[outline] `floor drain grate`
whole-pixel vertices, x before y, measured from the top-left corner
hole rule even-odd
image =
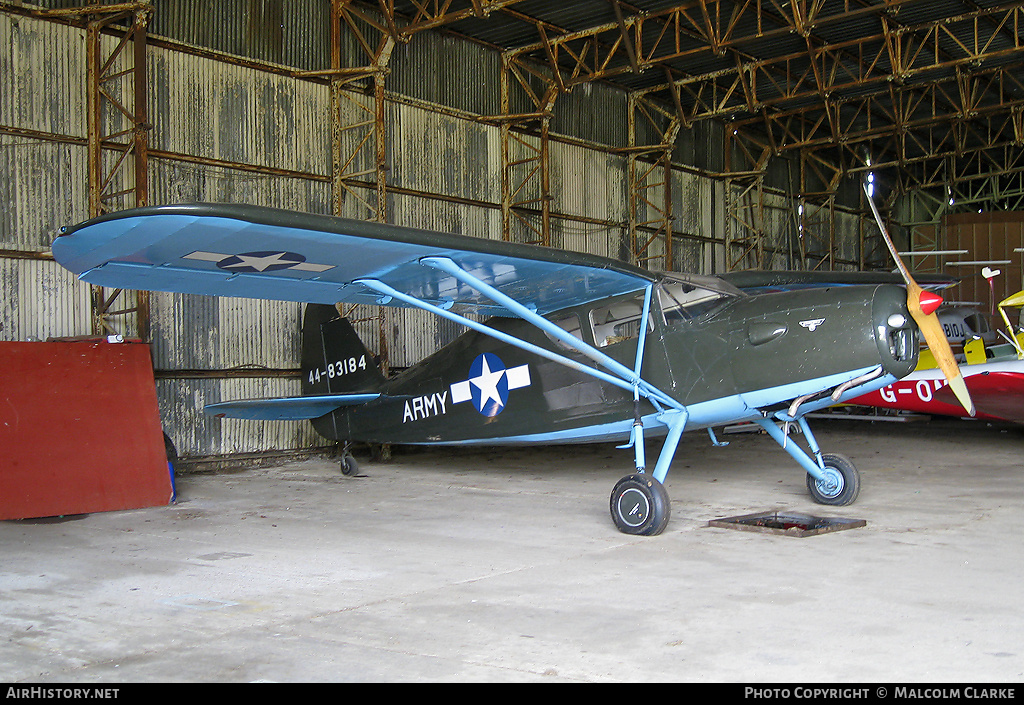
[[[708,526],[799,537],[810,536],[866,526],[866,520],[814,516],[796,513],[783,513],[775,511],[708,521]]]

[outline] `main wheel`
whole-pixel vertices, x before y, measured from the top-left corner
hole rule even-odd
[[[818,480],[809,474],[807,476],[807,487],[814,501],[820,504],[835,506],[845,506],[853,503],[858,498],[860,487],[860,481],[859,472],[850,460],[844,456],[836,454],[822,454],[825,476],[824,480]]]
[[[635,473],[623,478],[617,482],[610,496],[610,509],[613,520],[620,531],[627,534],[651,536],[659,534],[666,528],[670,515],[670,501],[667,493],[662,484],[652,477],[641,473]]]

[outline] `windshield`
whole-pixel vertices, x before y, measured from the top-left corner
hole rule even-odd
[[[732,298],[744,295],[741,291],[721,280],[713,277],[683,276],[666,275],[658,287],[659,300],[666,325],[690,320],[713,310]]]

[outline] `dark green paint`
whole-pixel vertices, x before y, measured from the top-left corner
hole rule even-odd
[[[401,444],[497,439],[541,433],[568,432],[582,427],[633,419],[634,403],[630,393],[572,369],[505,344],[485,334],[469,331],[435,354],[391,379],[384,380],[374,371],[363,370],[316,385],[307,384],[310,368],[324,369],[327,360],[352,360],[368,354],[360,341],[331,307],[308,307],[304,335],[304,393],[380,391],[385,397],[360,407],[345,408],[313,422],[318,432],[331,439]],[[892,313],[906,314],[904,289],[890,285],[846,286],[750,295],[707,279],[694,279],[702,286],[715,284],[723,295],[691,320],[666,321],[657,297],[652,309],[653,329],[649,332],[641,376],[686,405],[882,364],[886,371],[902,378],[916,365],[916,335],[912,352],[899,361],[891,353],[884,322]],[[495,353],[508,368],[529,364],[531,385],[510,391],[507,406],[495,417],[482,416],[469,401],[456,405],[451,398],[451,385],[467,378],[472,361],[482,353]],[[497,329],[587,364],[582,354],[567,352],[535,327],[515,318],[488,321]],[[638,340],[632,338],[601,349],[629,368],[633,365]],[[555,320],[574,313],[586,323],[593,308],[629,300],[625,297],[567,310],[548,317]],[[584,342],[596,345],[590,325],[582,325]],[[641,414],[655,411],[649,402],[640,400]],[[789,400],[778,400],[782,408]]]

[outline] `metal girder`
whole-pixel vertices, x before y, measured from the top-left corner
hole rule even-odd
[[[342,215],[345,202],[350,199],[367,219],[382,222],[387,221],[387,140],[384,120],[385,98],[385,81],[392,52],[397,43],[408,43],[416,33],[441,27],[467,18],[485,18],[493,12],[513,5],[520,0],[413,0],[411,13],[399,14],[394,0],[381,0],[373,6],[351,0],[331,0],[331,68],[327,70],[295,72],[300,77],[326,77],[330,79],[332,108],[332,155],[333,211]],[[354,40],[363,59],[358,66],[342,66],[341,45],[343,30]],[[348,107],[363,119],[346,120],[344,107]],[[373,190],[375,198],[366,196],[367,187]],[[359,85],[367,87],[365,91],[351,90]],[[369,101],[364,93],[372,93],[373,99]]]
[[[822,204],[800,197],[796,215],[797,221],[797,239],[801,265],[808,270],[834,270],[836,262],[835,248],[836,242],[835,220],[836,212],[835,195],[829,195]]]
[[[412,5],[412,11],[399,19],[395,0],[378,0],[377,7],[379,14],[362,11],[351,2],[346,2],[348,13],[354,18],[374,28],[382,34],[390,36],[395,42],[407,43],[414,34],[426,30],[440,28],[451,23],[470,18],[483,19],[495,11],[514,5],[523,0],[413,0],[405,5]]]
[[[147,103],[146,48],[147,26],[154,10],[148,1],[109,3],[91,2],[81,7],[34,11],[35,16],[59,18],[84,25],[86,36],[86,75],[89,214],[93,218],[122,208],[148,206],[149,192],[148,163],[150,126]],[[127,292],[91,286],[91,327],[93,335],[132,333],[148,343],[150,336],[150,292]],[[111,50],[104,37],[113,37],[117,42]],[[129,316],[134,316],[134,332],[131,323]]]
[[[380,222],[387,221],[387,174],[386,135],[384,120],[384,91],[389,61],[395,44],[394,15],[389,13],[383,20],[360,9],[350,0],[331,0],[330,13],[331,39],[331,66],[328,70],[295,72],[298,77],[326,77],[330,80],[332,149],[332,210],[337,215],[345,214],[345,203],[351,198],[364,218]],[[343,66],[341,56],[343,24],[363,55],[363,61],[356,67]],[[346,107],[350,108],[363,119],[345,120]],[[369,91],[353,91],[353,84],[368,85]],[[375,30],[379,36],[372,38],[370,30]],[[372,92],[372,99],[367,99],[365,92]],[[365,195],[368,188],[373,196]]]
[[[972,152],[987,151],[986,160],[1011,164],[1023,133],[1024,87],[1018,78],[1024,59],[1024,7],[1015,1],[984,9],[967,0],[954,12],[937,18],[938,9],[923,0],[887,0],[869,3],[858,0],[690,0],[656,11],[644,11],[621,0],[609,0],[612,13],[592,13],[602,20],[567,30],[504,7],[498,12],[536,26],[538,40],[509,50],[522,62],[532,60],[546,67],[561,92],[583,82],[601,80],[618,83],[637,95],[630,104],[661,102],[686,127],[705,119],[727,120],[774,155],[798,154],[801,171],[815,164],[829,174],[819,181],[833,185],[809,198],[828,208],[841,179],[865,169],[869,156],[878,168],[899,171],[891,197],[932,182],[925,177],[936,162],[958,161]],[[1015,128],[1015,140],[999,151],[987,136],[999,120]],[[951,167],[960,174],[973,166],[970,156],[962,167]],[[1004,181],[1014,173],[1011,165],[1000,174]],[[991,180],[989,169],[972,180]],[[663,82],[650,81],[649,75],[668,77]],[[633,181],[633,195],[639,194],[639,181]]]
[[[694,0],[656,11],[643,11],[619,0],[610,0],[617,18],[581,30],[567,31],[541,41],[517,47],[516,52],[540,57],[545,54],[563,69],[566,86],[595,80],[608,79],[684,59],[732,54],[746,60],[752,58],[742,48],[752,41],[782,39],[795,33],[808,37],[811,30],[863,17],[884,14],[917,0],[890,0],[866,7],[848,0],[841,3],[842,10],[834,10],[835,3],[825,3],[820,0],[787,2],[776,0]]]
[[[506,52],[502,58],[500,115],[481,119],[499,124],[501,140],[502,178],[501,204],[503,240],[551,246],[551,206],[549,162],[550,120],[554,103],[561,91],[559,85],[548,75],[533,64],[520,62],[515,54]],[[530,108],[525,112],[517,112],[512,106],[525,103]]]
[[[788,106],[817,99],[827,103],[857,100],[867,92],[888,94],[890,84],[909,90],[917,90],[916,82],[925,83],[940,69],[975,68],[986,62],[1020,58],[1023,48],[1019,28],[1024,16],[1024,9],[1018,3],[1006,6],[982,10],[914,26],[899,26],[882,12],[884,5],[873,6],[883,29],[879,32],[836,42],[824,42],[805,35],[806,46],[797,51],[761,59],[748,58],[738,55],[734,66],[674,80],[675,88],[692,99],[688,101],[689,119],[732,116],[769,110],[800,110]],[[668,84],[645,89],[652,92],[669,90]],[[791,32],[800,32],[798,26],[790,25]]]
[[[633,93],[628,98],[628,145],[627,152],[629,237],[632,262],[649,268],[652,260],[661,260],[663,271],[673,271],[676,264],[674,258],[672,187],[672,151],[680,125],[678,114],[666,111],[656,103],[649,103],[643,96]],[[656,144],[642,145],[637,142],[637,121],[642,121],[659,139]]]
[[[896,186],[889,198],[929,185],[927,171],[953,168],[961,174],[992,174],[990,169],[978,173],[971,158],[1002,163],[995,171],[1006,172],[1021,144],[1021,111],[1024,106],[1024,85],[1019,78],[1022,47],[1021,27],[1024,11],[1016,4],[977,11],[914,26],[900,26],[882,17],[882,34],[817,47],[808,42],[808,51],[746,64],[742,85],[745,104],[711,106],[722,115],[731,108],[761,113],[735,122],[737,129],[761,131],[765,144],[778,154],[793,150],[813,150],[837,170],[849,174],[870,169],[894,169]],[[722,86],[723,78],[717,77],[714,85]],[[992,154],[991,150],[998,144],[1004,147]]]
[[[831,150],[840,156],[839,163],[846,162],[851,170],[864,169],[864,153],[880,155],[873,162],[900,165],[928,156],[945,153],[957,154],[971,148],[972,143],[985,145],[995,127],[1001,131],[1019,126],[1016,116],[1024,106],[1024,86],[1012,68],[999,68],[987,72],[971,75],[959,72],[951,80],[930,82],[911,92],[890,84],[884,93],[822,104],[822,112],[812,113],[803,108],[768,112],[761,117],[734,122],[736,128],[762,127],[765,133],[764,141],[777,153],[798,149]]]
[[[725,180],[725,202],[726,210],[725,229],[726,271],[753,269],[769,269],[776,249],[766,236],[764,179],[771,151],[752,141],[737,130],[731,130],[726,133],[725,146],[726,167]]]
[[[862,269],[864,264],[863,258],[858,262],[842,262],[836,252],[837,240],[837,211],[836,194],[844,173],[827,161],[820,160],[818,153],[808,150],[801,150],[799,162],[799,184],[793,197],[797,203],[794,215],[796,219],[796,238],[799,251],[800,267],[812,270],[835,270],[838,264],[854,264]]]

